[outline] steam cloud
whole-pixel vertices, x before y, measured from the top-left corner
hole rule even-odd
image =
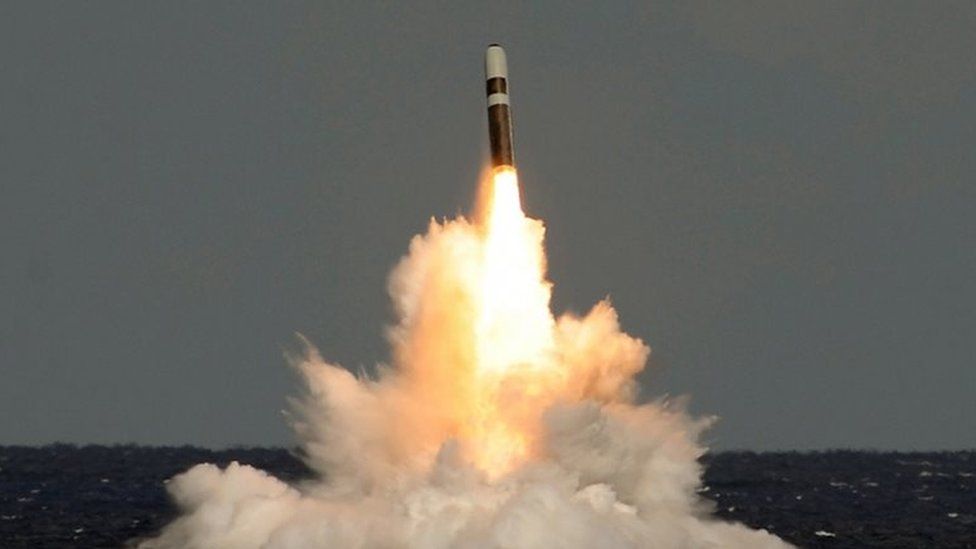
[[[564,315],[555,320],[549,310],[550,285],[544,278],[543,225],[518,213],[515,249],[505,250],[507,260],[529,264],[526,286],[496,325],[485,325],[483,310],[500,297],[484,295],[485,257],[492,245],[483,225],[461,218],[431,225],[426,235],[414,237],[408,254],[393,271],[388,285],[399,320],[389,331],[393,366],[382,369],[374,379],[357,377],[341,367],[325,362],[311,346],[292,362],[306,382],[307,394],[292,401],[292,424],[317,479],[293,487],[255,468],[235,463],[224,469],[205,463],[173,478],[167,488],[183,514],[156,537],[138,545],[144,548],[394,548],[789,547],[773,535],[711,518],[709,504],[697,496],[702,470],[697,460],[706,450],[696,441],[712,420],[689,417],[680,402],[662,400],[636,406],[633,376],[645,366],[650,350],[643,342],[622,332],[610,302],[600,302],[585,316]],[[529,337],[534,348],[517,356],[520,362],[502,372],[479,371],[479,350],[505,354],[505,344]],[[518,452],[498,454],[489,442],[500,439],[517,446]]]

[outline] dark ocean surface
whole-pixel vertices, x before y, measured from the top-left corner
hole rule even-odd
[[[726,452],[707,456],[704,495],[715,502],[717,516],[768,530],[801,547],[901,547],[976,548],[976,452],[914,453],[889,453],[836,451],[819,453],[770,453]],[[176,515],[164,489],[165,480],[197,463],[208,462],[224,465],[234,460],[260,468],[291,481],[309,475],[305,466],[285,449],[236,449],[214,451],[190,447],[168,448],[51,445],[43,447],[0,447],[0,548],[120,547],[135,538],[151,535]]]

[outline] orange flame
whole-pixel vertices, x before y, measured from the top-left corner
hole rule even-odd
[[[390,290],[401,321],[389,331],[399,375],[379,384],[378,390],[389,391],[386,401],[399,426],[389,448],[422,468],[441,451],[446,440],[456,439],[462,455],[493,479],[544,456],[544,412],[558,401],[626,402],[631,394],[633,374],[642,369],[649,350],[641,341],[621,333],[615,312],[606,300],[583,317],[567,314],[555,319],[550,309],[551,284],[545,279],[544,224],[523,214],[520,202],[518,176],[515,170],[507,167],[491,174],[482,185],[477,224],[460,219],[440,224],[432,221],[428,234],[414,238],[410,252],[391,274]]]
[[[549,309],[550,284],[544,280],[545,262],[541,242],[542,230],[537,221],[527,218],[521,208],[517,174],[513,168],[503,168],[492,174],[485,217],[482,261],[477,289],[475,327],[474,409],[467,435],[474,461],[491,475],[503,473],[525,458],[530,451],[530,441],[520,404],[515,400],[543,389],[546,370],[552,370],[550,357],[554,346],[553,335],[554,321]]]

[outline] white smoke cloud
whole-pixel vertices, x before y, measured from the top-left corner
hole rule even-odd
[[[476,348],[479,269],[484,257],[484,229],[461,218],[440,224],[432,222],[427,235],[415,237],[407,255],[391,275],[390,290],[400,321],[389,331],[394,365],[370,380],[324,361],[312,347],[292,362],[305,381],[307,393],[292,402],[293,426],[316,478],[293,487],[255,468],[234,463],[224,469],[208,464],[198,465],[171,480],[167,488],[182,514],[155,538],[141,542],[141,548],[430,548],[721,547],[776,548],[789,546],[769,533],[711,519],[707,502],[697,496],[702,471],[698,459],[706,451],[697,441],[712,419],[690,417],[680,402],[663,400],[635,406],[633,375],[643,368],[650,350],[643,342],[621,332],[614,309],[602,301],[586,316],[553,318],[548,312],[535,324],[544,326],[545,352],[496,380],[489,390],[474,382],[472,350]],[[484,470],[477,459],[486,405],[491,405],[490,419],[527,442],[524,455],[499,473]],[[526,257],[542,256],[543,224],[527,218],[522,226]],[[533,312],[548,305],[549,289],[541,259],[528,300]]]

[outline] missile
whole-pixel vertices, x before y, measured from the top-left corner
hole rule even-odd
[[[503,48],[497,44],[492,44],[487,49],[485,55],[485,70],[488,120],[491,160],[493,170],[505,167],[514,169],[514,157],[513,130],[510,107],[506,56]]]

